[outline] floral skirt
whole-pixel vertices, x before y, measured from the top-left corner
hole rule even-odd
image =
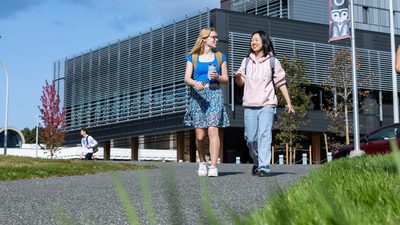
[[[192,126],[196,128],[220,127],[226,127],[230,125],[229,119],[224,105],[222,90],[219,87],[215,88],[208,88],[208,87],[200,91],[192,89],[192,95],[189,103],[186,109],[186,113],[184,117],[184,123],[188,126]]]

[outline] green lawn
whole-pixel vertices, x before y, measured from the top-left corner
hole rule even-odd
[[[400,152],[395,154],[376,156],[366,156],[355,158],[347,158],[327,163],[318,168],[286,190],[280,193],[267,202],[264,208],[248,216],[236,217],[232,218],[235,224],[251,224],[316,225],[367,225],[380,225],[384,224],[395,225],[400,224]],[[48,177],[53,176],[62,176],[79,175],[122,170],[143,169],[152,167],[129,164],[100,161],[60,160],[41,159],[9,156],[0,156],[0,180],[11,180]],[[150,188],[144,185],[142,190],[145,194]],[[127,217],[132,216],[133,212],[127,211]],[[211,223],[215,223],[216,218],[209,218]],[[116,187],[124,190],[122,183]],[[122,200],[127,198],[120,194]],[[151,203],[151,195],[147,201]]]
[[[126,170],[147,169],[156,168],[151,166],[142,166],[125,163],[116,163],[104,161],[68,160],[45,159],[25,157],[9,156],[0,156],[0,181],[39,178],[44,178],[54,176],[68,176],[90,174],[115,171],[118,170]]]

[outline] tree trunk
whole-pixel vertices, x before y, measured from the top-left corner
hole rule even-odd
[[[349,124],[348,111],[348,107],[346,102],[345,107],[345,128],[346,144],[349,144],[350,143],[349,132]]]

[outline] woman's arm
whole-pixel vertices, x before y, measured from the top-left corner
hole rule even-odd
[[[291,102],[286,84],[282,85],[279,88],[286,102],[289,114],[290,113],[295,113],[295,111],[291,103]]]
[[[239,84],[237,85],[241,87],[245,84],[245,80],[242,73],[239,71],[238,71],[234,73],[236,81],[236,83]]]
[[[396,53],[395,69],[397,73],[400,73],[400,45],[398,45]]]
[[[219,82],[225,84],[227,84],[229,81],[228,73],[227,69],[227,65],[226,61],[224,61],[221,66],[221,76],[219,76]]]
[[[245,65],[247,61],[245,57],[242,61],[241,65],[237,72],[234,73],[236,82],[240,87],[244,85],[245,84],[246,70],[245,72],[246,66],[247,65]]]
[[[184,82],[188,85],[193,87],[194,88],[199,91],[203,89],[204,88],[202,84],[201,83],[196,81],[197,80],[192,79],[193,70],[193,66],[191,62],[189,61],[187,61],[186,66],[185,74],[184,78]]]

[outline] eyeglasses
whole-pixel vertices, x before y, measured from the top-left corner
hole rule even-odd
[[[218,40],[218,36],[208,36],[211,38],[215,40]]]

